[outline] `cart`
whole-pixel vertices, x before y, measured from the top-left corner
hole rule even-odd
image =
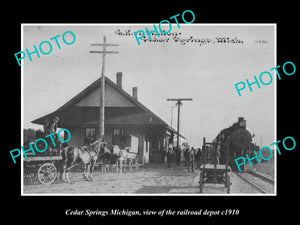
[[[57,167],[62,158],[62,156],[58,155],[56,156],[30,156],[26,158],[24,158],[24,178],[26,178],[33,179],[37,177],[40,183],[45,185],[49,185],[53,183],[56,179],[57,175]]]
[[[217,164],[215,159],[214,164],[208,163],[208,158],[209,154],[208,153],[212,154],[216,154],[216,149],[222,144],[221,142],[207,143],[204,136],[203,140],[202,157],[202,162],[200,168],[200,178],[199,183],[200,193],[203,193],[204,185],[205,183],[224,184],[225,188],[227,189],[227,193],[230,193],[230,186],[231,184],[230,179],[230,175],[231,169],[229,165],[229,158],[230,140],[231,139],[227,138],[226,149],[226,164]],[[209,146],[213,146],[215,148],[211,148],[212,153],[211,151],[210,153],[208,148]]]

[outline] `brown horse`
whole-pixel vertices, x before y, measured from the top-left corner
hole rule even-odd
[[[106,142],[98,140],[88,146],[79,147],[73,146],[69,146],[63,149],[62,154],[61,177],[62,181],[70,183],[70,178],[69,180],[68,174],[71,168],[78,164],[83,163],[84,165],[84,171],[83,175],[85,179],[89,180],[95,180],[93,174],[94,167],[99,157],[107,152],[109,152],[108,148],[106,146]]]

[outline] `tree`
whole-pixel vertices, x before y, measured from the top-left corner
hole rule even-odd
[[[45,134],[41,129],[37,129],[39,130],[36,130],[36,138],[45,138]]]
[[[30,128],[29,129],[25,129],[23,130],[24,134],[24,142],[28,142],[26,143],[34,141],[36,138],[36,133],[34,129]]]

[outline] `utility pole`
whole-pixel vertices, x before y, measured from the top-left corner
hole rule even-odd
[[[172,126],[173,124],[173,108],[177,107],[175,106],[171,106],[171,127],[174,127]]]
[[[179,130],[180,128],[179,126],[180,122],[179,124],[180,120],[180,108],[183,104],[182,105],[182,101],[191,101],[194,99],[190,98],[179,98],[177,99],[167,99],[167,101],[176,101],[176,105],[178,106],[178,110],[177,125],[177,150],[179,150]]]
[[[100,105],[99,124],[99,133],[100,139],[103,139],[104,137],[104,124],[105,102],[105,75],[104,71],[105,67],[105,58],[106,54],[113,53],[118,53],[118,51],[106,51],[106,47],[109,46],[120,46],[117,44],[110,44],[106,43],[106,36],[104,36],[103,39],[103,43],[97,44],[91,44],[91,46],[103,46],[103,50],[101,51],[90,51],[90,53],[98,53],[103,54],[102,61],[101,83],[100,100]]]

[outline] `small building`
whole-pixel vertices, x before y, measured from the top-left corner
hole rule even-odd
[[[108,148],[112,148],[112,145],[117,145],[121,148],[130,147],[130,151],[138,153],[139,163],[145,164],[151,162],[162,162],[164,157],[165,151],[168,147],[170,143],[173,143],[173,137],[176,131],[159,117],[138,101],[137,87],[133,88],[132,96],[122,89],[122,72],[116,73],[116,83],[105,77],[105,112],[104,125],[105,140],[108,144]],[[99,78],[85,89],[55,111],[31,122],[33,123],[43,125],[47,119],[57,116],[60,118],[59,127],[68,129],[71,133],[71,140],[67,143],[77,146],[82,146],[86,137],[90,134],[99,134],[99,115],[100,103],[99,99],[100,94],[101,78]]]

